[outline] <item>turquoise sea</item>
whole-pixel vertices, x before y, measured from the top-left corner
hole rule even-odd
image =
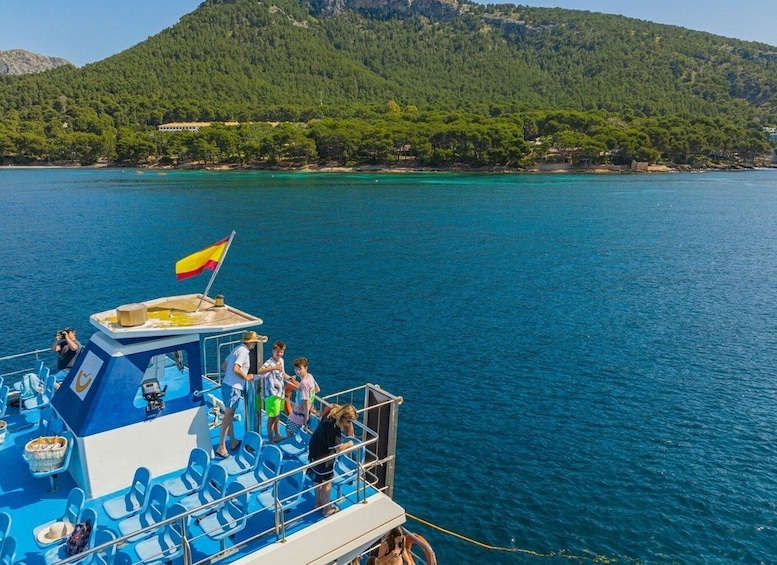
[[[488,545],[518,549],[516,553],[486,549],[410,520],[409,525],[432,541],[443,565],[462,563],[775,563],[777,549],[777,171],[620,176],[215,172],[136,173],[122,170],[0,169],[0,356],[49,345],[57,329],[72,324],[83,340],[91,334],[87,315],[129,302],[205,290],[207,275],[176,282],[174,261],[237,231],[234,243],[211,292],[264,319],[263,334],[288,343],[287,357],[306,356],[325,393],[370,381],[402,396],[396,498],[414,516]]]

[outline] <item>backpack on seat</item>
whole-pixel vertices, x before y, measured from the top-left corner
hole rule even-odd
[[[41,382],[37,375],[33,373],[26,373],[22,378],[17,388],[20,392],[20,399],[25,400],[30,399],[35,397],[42,392],[42,387]]]
[[[91,520],[86,520],[88,521],[76,524],[72,533],[66,542],[65,547],[66,554],[73,556],[83,552],[88,548],[88,543],[92,527]]]

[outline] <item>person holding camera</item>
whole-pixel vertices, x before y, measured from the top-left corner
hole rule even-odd
[[[367,561],[368,565],[416,565],[412,555],[408,550],[404,532],[401,527],[394,527],[383,539],[378,549],[377,556],[372,557]]]
[[[65,329],[58,332],[52,345],[52,351],[58,353],[57,372],[55,375],[57,383],[62,382],[69,371],[73,366],[82,346],[76,337],[76,331],[70,327],[66,327]]]

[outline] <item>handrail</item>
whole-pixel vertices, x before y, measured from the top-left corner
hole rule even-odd
[[[114,545],[118,548],[140,534],[159,531],[175,521],[180,521],[180,530],[182,534],[183,558],[183,565],[201,565],[219,558],[221,550],[196,562],[192,561],[192,553],[188,548],[198,539],[207,535],[208,532],[191,536],[186,527],[186,523],[195,513],[202,514],[204,510],[210,509],[209,514],[215,511],[228,500],[245,494],[248,497],[261,491],[265,491],[272,484],[273,506],[255,510],[240,518],[248,520],[253,516],[271,509],[274,516],[273,525],[265,530],[253,533],[248,537],[230,547],[228,551],[237,551],[263,537],[274,532],[275,541],[285,541],[287,527],[311,514],[319,511],[315,508],[306,512],[287,517],[283,509],[284,503],[288,498],[282,498],[280,492],[281,482],[298,473],[306,473],[308,469],[323,462],[333,462],[339,457],[346,457],[363,449],[374,456],[375,448],[379,440],[378,433],[357,420],[353,423],[361,432],[362,440],[355,444],[339,452],[284,472],[273,478],[231,493],[174,517],[165,519],[87,550],[75,556],[70,556],[60,563],[65,565],[79,561],[96,552],[105,550]],[[374,476],[373,470],[393,459],[394,455],[381,459],[366,457],[366,452],[364,458],[356,457],[355,495],[357,503],[366,500],[368,487],[375,484],[368,479]],[[357,410],[361,413],[371,410],[379,409],[387,403],[380,403]],[[302,491],[303,495],[316,487],[307,485]],[[345,392],[347,395],[367,385]],[[402,401],[400,396],[388,403]],[[343,499],[338,499],[331,502],[336,503]],[[289,495],[295,497],[296,493]]]
[[[48,348],[44,349],[39,349],[17,354],[6,356],[0,357],[0,362],[13,359],[27,356],[32,355],[36,355],[36,359],[39,353],[50,352],[52,348]]]
[[[202,390],[195,390],[193,394],[194,397],[197,398],[206,394],[210,393],[214,391],[220,390],[220,387],[211,387],[213,388]]]
[[[309,513],[319,511],[315,509],[305,514],[286,520],[283,509],[283,503],[287,498],[280,498],[279,487],[281,481],[297,473],[304,472],[311,467],[324,461],[328,461],[366,447],[369,443],[363,442],[318,461],[301,466],[285,472],[274,478],[229,494],[172,518],[165,519],[116,539],[94,549],[100,550],[114,544],[118,547],[139,534],[160,529],[177,520],[183,520],[195,513],[201,514],[203,509],[211,509],[215,511],[228,500],[245,494],[249,496],[265,488],[272,483],[273,497],[274,527],[258,533],[232,547],[242,547],[274,531],[276,536],[276,541],[282,541],[286,539],[285,533],[287,524],[300,519]],[[358,463],[357,481],[359,476],[363,477],[366,473],[368,466],[374,466],[374,462],[364,464]],[[194,537],[182,536],[184,544],[193,542],[203,536],[208,536],[207,532]],[[213,559],[217,554],[207,556],[202,560],[193,564],[185,560],[185,565],[200,565]],[[246,515],[244,518],[248,519],[269,508],[262,508]],[[362,496],[356,495],[359,502],[366,497],[366,481],[362,488]],[[311,486],[304,489],[303,494],[315,488]],[[371,439],[369,444],[377,442],[377,437]],[[72,557],[62,563],[78,560]],[[181,523],[183,533],[185,524]],[[86,554],[79,554],[79,558]]]
[[[202,376],[220,384],[222,375],[221,366],[223,360],[227,356],[222,354],[225,348],[227,349],[227,354],[238,344],[242,342],[242,331],[238,331],[203,337],[201,344],[202,366]],[[208,346],[215,341],[216,361],[215,371],[210,371],[208,365]],[[260,343],[266,343],[268,339],[267,336],[259,335]]]
[[[0,363],[17,359],[33,356],[36,361],[40,359],[40,353],[50,353],[52,348],[47,348],[45,349],[38,349],[17,354],[4,356],[0,357]],[[32,371],[35,367],[27,367],[3,373],[0,373],[0,377],[4,378],[7,377],[26,373]]]
[[[202,372],[203,378],[207,378],[215,382],[220,385],[222,376],[221,372],[222,354],[222,350],[226,347],[230,347],[240,342],[239,336],[243,332],[229,332],[229,333],[207,336],[202,339],[201,346]],[[216,364],[215,371],[211,371],[208,365],[208,345],[215,341],[216,355]],[[231,338],[223,342],[224,338]]]

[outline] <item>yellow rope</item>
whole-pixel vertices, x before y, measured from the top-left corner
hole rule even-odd
[[[483,548],[491,550],[514,552],[518,552],[518,549],[515,548],[499,547],[488,545],[443,528],[408,513],[405,513],[408,517],[432,528],[444,533],[458,538]]]
[[[568,559],[587,560],[599,563],[612,563],[617,561],[617,559],[611,559],[604,556],[581,556],[569,554],[562,550],[557,552],[545,553],[539,553],[532,550],[508,547],[492,546],[443,528],[406,512],[407,517],[448,535],[455,537],[472,544],[489,550],[511,552],[528,554],[537,557],[549,558],[554,557],[563,557]]]

